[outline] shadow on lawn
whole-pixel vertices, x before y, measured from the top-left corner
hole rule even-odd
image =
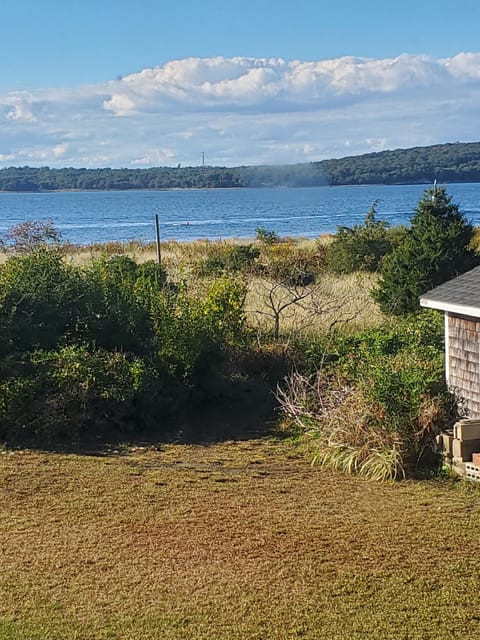
[[[131,448],[140,446],[161,448],[164,444],[210,444],[230,440],[247,440],[275,434],[279,415],[277,411],[278,404],[272,386],[262,381],[234,381],[225,383],[213,394],[197,399],[193,406],[174,422],[163,424],[159,415],[159,430],[139,431],[134,429],[110,430],[106,429],[100,434],[86,434],[74,442],[65,440],[39,444],[35,442],[8,443],[8,448],[39,450],[71,454],[101,456],[117,455],[128,452]]]
[[[231,384],[220,396],[206,401],[186,416],[184,427],[178,434],[176,442],[196,444],[205,444],[230,440],[245,440],[265,436],[276,432],[276,424],[279,420],[277,411],[278,403],[270,386],[264,382],[255,382]]]

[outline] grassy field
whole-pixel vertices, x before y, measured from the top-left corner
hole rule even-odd
[[[255,278],[250,278],[245,307],[247,321],[253,328],[263,330],[272,330],[275,311],[285,304],[285,308],[280,314],[281,333],[285,336],[292,334],[304,334],[317,335],[323,332],[328,332],[331,327],[341,328],[345,333],[364,329],[370,326],[380,324],[384,318],[378,307],[369,293],[376,281],[376,274],[360,273],[340,275],[326,273],[321,276],[315,284],[304,288],[276,286],[272,281]],[[295,298],[306,291],[310,292],[309,296],[295,305]]]
[[[451,480],[378,484],[310,467],[306,454],[288,439],[237,433],[237,440],[128,448],[92,455],[16,451],[1,454],[0,544],[2,565],[0,576],[0,638],[11,640],[189,639],[193,640],[372,639],[410,640],[475,638],[480,636],[480,490]]]

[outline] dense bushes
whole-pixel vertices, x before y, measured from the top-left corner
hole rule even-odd
[[[288,286],[305,286],[311,284],[324,271],[325,251],[323,246],[304,247],[287,242],[281,242],[274,244],[267,244],[262,247],[261,254],[256,266],[256,275],[267,278],[275,282],[280,282]]]
[[[203,390],[218,370],[219,363],[229,346],[241,342],[244,331],[244,311],[245,285],[227,277],[214,281],[202,299],[191,296],[186,289],[173,286],[166,281],[165,272],[155,263],[138,264],[126,256],[100,259],[81,269],[68,264],[60,251],[43,246],[31,253],[10,258],[0,269],[0,438],[47,441],[60,437],[75,439],[86,433],[95,433],[103,427],[116,430],[150,427],[164,430],[168,418],[187,402],[190,392]]]
[[[255,261],[260,256],[260,249],[250,245],[221,245],[217,247],[213,247],[208,255],[204,258],[199,267],[199,275],[207,276],[212,275],[214,276],[226,273],[236,273],[250,270]]]
[[[184,408],[220,389],[218,374],[228,369],[238,379],[251,372],[271,382],[284,375],[293,362],[298,367],[279,394],[284,409],[315,441],[317,462],[380,478],[397,477],[432,461],[432,441],[439,428],[452,417],[453,403],[443,381],[443,324],[435,314],[424,314],[351,335],[357,312],[350,299],[358,297],[358,280],[336,298],[325,284],[339,279],[324,273],[326,260],[332,269],[332,247],[337,247],[338,271],[368,270],[391,260],[383,252],[402,244],[411,232],[392,230],[376,221],[373,207],[363,225],[341,232],[328,248],[320,242],[260,239],[254,244],[200,243],[186,252],[189,260],[175,285],[167,279],[166,272],[154,262],[140,264],[125,256],[106,256],[75,268],[59,247],[39,243],[30,252],[10,257],[0,268],[0,441],[53,443],[61,439],[76,441],[87,435],[94,437],[106,430],[119,435],[128,430],[149,428],[161,435]],[[269,323],[254,333],[246,327],[244,306],[249,285],[249,307]],[[445,205],[455,224],[458,212],[445,197]],[[180,278],[193,273],[198,276],[191,286]],[[342,333],[342,314],[349,320],[348,332]],[[319,316],[328,317],[328,323],[318,324]],[[442,205],[442,189],[434,206]],[[255,336],[258,350],[251,347]]]
[[[64,263],[61,252],[41,249],[34,253],[19,257],[12,257],[0,269],[0,358],[8,353],[38,349],[49,349],[56,345],[62,337],[74,333],[77,329],[77,323],[75,309],[83,298],[83,287],[78,273]]]
[[[425,312],[419,316],[395,323],[389,328],[374,329],[346,338],[338,338],[327,348],[331,356],[324,359],[324,367],[309,375],[293,374],[279,396],[285,411],[304,430],[315,438],[315,459],[320,463],[382,479],[398,477],[435,462],[433,454],[434,437],[454,417],[454,398],[447,392],[444,380],[444,359],[442,343],[443,324],[440,316]]]
[[[52,351],[38,351],[24,358],[25,368],[21,375],[7,378],[0,386],[0,436],[22,442],[36,441],[46,445],[65,438],[72,442],[87,436],[94,436],[102,433],[147,428],[154,428],[161,432],[165,427],[165,420],[176,407],[177,399],[181,397],[181,389],[171,374],[142,359],[118,351],[112,352],[101,349],[92,349],[85,346],[68,346]]]
[[[402,232],[401,229],[390,229],[387,222],[375,220],[376,208],[376,202],[373,202],[367,214],[363,225],[356,225],[352,227],[339,227],[332,241],[328,246],[326,254],[326,261],[327,267],[331,272],[341,274],[351,273],[355,271],[368,271],[373,272],[378,270],[384,257],[392,251]]]
[[[257,246],[250,244],[214,244],[208,247],[207,253],[198,264],[196,271],[199,276],[239,275],[264,277],[277,282],[281,282],[293,286],[305,286],[314,282],[317,277],[324,271],[326,248],[320,244],[310,244],[304,247],[300,243],[286,239],[281,241],[275,234],[273,240],[270,239],[270,233],[263,229],[265,237],[260,237]]]

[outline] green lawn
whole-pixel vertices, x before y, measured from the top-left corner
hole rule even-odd
[[[447,480],[377,484],[312,468],[301,451],[288,441],[263,438],[202,445],[175,445],[94,456],[28,452],[0,455],[0,638],[31,640],[163,639],[216,640],[350,639],[415,640],[480,637],[480,491],[476,487]]]

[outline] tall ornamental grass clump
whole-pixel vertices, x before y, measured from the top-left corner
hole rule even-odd
[[[125,256],[103,257],[84,267],[75,267],[64,261],[61,250],[42,246],[29,253],[9,258],[0,268],[0,439],[46,443],[61,438],[77,440],[86,434],[94,435],[103,430],[117,431],[150,428],[162,434],[174,416],[187,407],[193,395],[197,398],[209,388],[230,348],[241,344],[245,336],[244,311],[245,285],[232,278],[224,277],[213,281],[202,298],[190,295],[187,289],[170,284],[163,269],[153,262],[140,264]]]
[[[338,338],[330,348],[322,368],[309,375],[294,373],[279,391],[279,397],[285,413],[307,434],[313,438],[314,461],[320,464],[382,480],[403,477],[436,464],[434,441],[437,433],[455,418],[455,403],[444,382],[444,358],[442,344],[442,324],[433,312],[426,312],[383,328],[371,329],[347,338]]]

